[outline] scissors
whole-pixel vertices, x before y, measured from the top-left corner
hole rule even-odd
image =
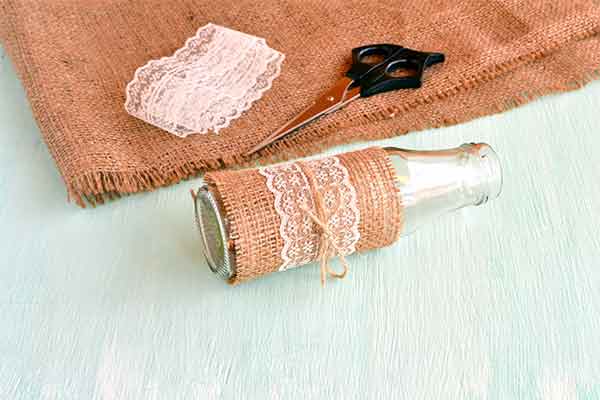
[[[320,117],[338,110],[359,97],[367,97],[389,91],[421,87],[424,70],[432,65],[444,62],[445,56],[441,53],[422,52],[392,44],[373,44],[352,49],[352,63],[351,67],[344,77],[327,92],[320,97],[310,106],[250,150],[245,155],[250,155],[260,150]]]

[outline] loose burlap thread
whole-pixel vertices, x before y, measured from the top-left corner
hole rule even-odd
[[[595,0],[476,0],[468,1],[430,0],[408,3],[386,0],[376,1],[270,0],[262,3],[234,0],[175,0],[167,2],[156,0],[0,0],[0,36],[23,82],[43,136],[67,186],[69,197],[82,206],[88,201],[95,203],[117,195],[149,190],[188,178],[207,170],[248,163],[243,154],[326,91],[348,68],[351,48],[369,43],[390,42],[421,50],[445,52],[448,61],[427,71],[424,88],[390,93],[356,101],[343,109],[323,118],[259,154],[262,163],[310,154],[331,146],[352,141],[389,137],[412,131],[458,123],[518,106],[544,94],[575,89],[600,76],[600,4]],[[182,140],[128,115],[123,108],[126,84],[132,79],[135,70],[149,60],[170,55],[208,21],[267,39],[268,45],[286,55],[281,74],[270,91],[246,113],[218,135],[194,135]]]
[[[275,209],[274,196],[267,186],[265,178],[256,168],[246,170],[209,172],[204,177],[209,189],[222,205],[228,228],[229,246],[234,255],[235,275],[230,279],[230,283],[237,284],[279,270],[284,242],[280,232],[281,220]],[[385,247],[393,243],[399,238],[403,220],[402,203],[395,183],[396,175],[387,151],[377,147],[364,150],[346,153],[337,156],[349,172],[350,181],[356,190],[357,206],[360,211],[360,219],[358,228],[360,235],[356,248],[358,252]],[[331,258],[339,254],[330,251],[324,255]],[[318,223],[314,223],[314,230],[320,230]],[[323,222],[324,216],[317,217]]]

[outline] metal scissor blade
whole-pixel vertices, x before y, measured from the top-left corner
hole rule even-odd
[[[345,77],[338,82],[335,86],[322,96],[314,103],[265,139],[246,153],[246,155],[252,154],[264,148],[274,142],[284,137],[295,130],[324,115],[340,108],[360,96],[360,87],[352,88],[349,87],[355,82],[350,78]]]

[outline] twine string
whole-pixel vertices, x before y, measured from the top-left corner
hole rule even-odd
[[[316,186],[316,178],[312,170],[302,162],[298,162],[297,164],[305,175],[309,184],[314,202],[316,214],[314,213],[306,206],[301,207],[306,214],[320,230],[320,240],[318,258],[320,262],[320,272],[321,284],[324,288],[327,276],[334,278],[341,279],[345,278],[349,269],[349,265],[344,255],[342,250],[336,243],[336,234],[329,226],[323,196]],[[330,259],[336,256],[339,258],[344,271],[339,272],[332,269],[330,265]]]

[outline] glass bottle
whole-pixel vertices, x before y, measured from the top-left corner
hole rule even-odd
[[[427,151],[409,150],[391,147],[385,148],[391,158],[397,177],[397,185],[403,208],[403,225],[401,236],[408,235],[422,226],[431,222],[443,214],[469,206],[479,206],[499,196],[502,188],[502,171],[499,158],[488,144],[464,144],[454,149]],[[233,247],[228,240],[227,221],[221,206],[204,184],[195,195],[196,216],[201,235],[203,250],[209,266],[213,272],[225,279],[232,277],[235,273]]]

